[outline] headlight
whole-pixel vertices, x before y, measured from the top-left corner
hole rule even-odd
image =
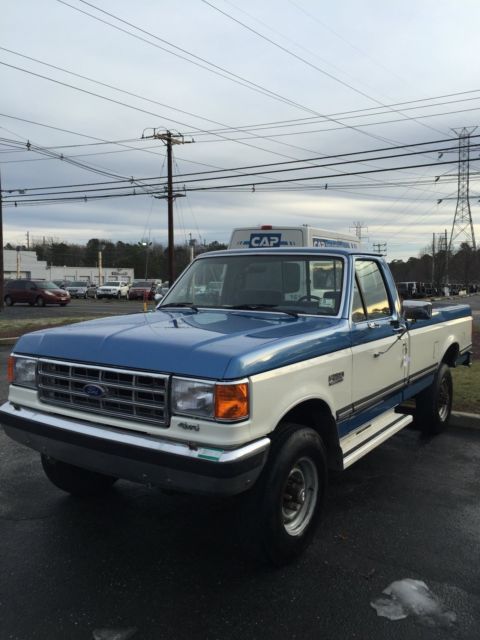
[[[191,415],[213,419],[214,413],[214,384],[183,379],[173,378],[172,383],[172,412],[185,415]]]
[[[230,384],[214,383],[177,378],[173,378],[172,382],[171,405],[173,414],[193,416],[209,419],[232,421],[246,419],[249,414],[249,391],[248,382],[243,382]]]
[[[8,381],[12,384],[36,389],[37,387],[36,381],[37,365],[37,360],[23,357],[10,356],[8,362]]]

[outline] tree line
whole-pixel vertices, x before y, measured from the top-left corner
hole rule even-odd
[[[103,239],[92,238],[84,245],[62,242],[46,238],[39,242],[33,242],[29,248],[35,251],[38,259],[47,262],[48,266],[93,267],[98,267],[99,252],[101,252],[103,267],[120,269],[125,268],[133,268],[136,278],[168,280],[168,260],[167,247],[156,243],[126,243],[121,241],[115,242]],[[227,245],[216,242],[201,245],[192,240],[192,246],[179,245],[175,247],[175,268],[177,275],[187,266],[190,261],[192,248],[195,255],[207,251],[225,249]],[[7,244],[4,249],[15,249],[18,247]],[[21,250],[28,249],[22,245]]]
[[[133,267],[136,278],[168,279],[168,262],[167,247],[156,243],[149,244],[117,242],[95,238],[91,239],[84,245],[63,242],[46,238],[33,243],[30,248],[34,250],[39,260],[46,261],[49,266],[98,267],[98,257],[101,250],[103,266],[120,269]],[[429,283],[438,288],[447,283],[465,285],[480,284],[480,249],[474,250],[465,242],[456,253],[441,251],[434,253],[425,250],[417,257],[411,257],[406,260],[393,260],[388,262],[396,282],[412,281]],[[192,247],[178,244],[175,248],[175,270],[178,275],[190,262]],[[199,244],[192,240],[194,256],[206,251],[225,249],[227,245],[215,241],[208,244]],[[17,249],[14,245],[6,244],[5,249]]]
[[[434,288],[439,288],[445,284],[458,284],[467,287],[480,284],[480,249],[474,250],[468,243],[463,243],[457,252],[440,251],[435,253],[431,252],[422,252],[419,257],[411,257],[407,260],[394,260],[388,263],[396,282],[414,281],[418,282],[431,283]]]

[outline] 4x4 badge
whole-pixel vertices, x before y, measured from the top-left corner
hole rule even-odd
[[[329,386],[330,386],[343,382],[344,378],[344,373],[343,371],[341,372],[335,373],[329,376],[328,380]]]

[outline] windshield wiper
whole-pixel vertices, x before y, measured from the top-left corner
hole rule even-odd
[[[160,310],[167,308],[171,308],[180,307],[189,308],[196,312],[198,312],[198,307],[196,306],[191,302],[179,302],[177,303],[170,303],[163,305],[161,305],[157,308]]]
[[[298,312],[291,310],[279,309],[278,305],[258,304],[244,304],[240,305],[235,305],[229,308],[236,310],[271,310],[279,313],[283,313],[294,317],[298,317]]]

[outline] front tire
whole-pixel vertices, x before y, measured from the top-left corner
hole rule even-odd
[[[254,534],[263,556],[276,566],[281,566],[295,559],[310,543],[321,516],[327,482],[327,468],[325,451],[321,437],[313,429],[285,422],[272,446],[266,466],[251,493],[255,505],[250,505],[250,515],[255,530]]]
[[[45,305],[45,300],[40,296],[38,296],[35,302],[36,306],[40,307],[44,307]]]
[[[449,422],[451,413],[453,396],[453,386],[451,372],[448,366],[443,362],[437,371],[432,385],[420,393],[416,399],[416,421],[421,430],[427,434],[439,434],[447,427]]]
[[[41,459],[44,471],[49,480],[58,488],[77,497],[87,497],[104,494],[109,491],[117,479],[113,477],[85,469],[63,462],[42,454]]]

